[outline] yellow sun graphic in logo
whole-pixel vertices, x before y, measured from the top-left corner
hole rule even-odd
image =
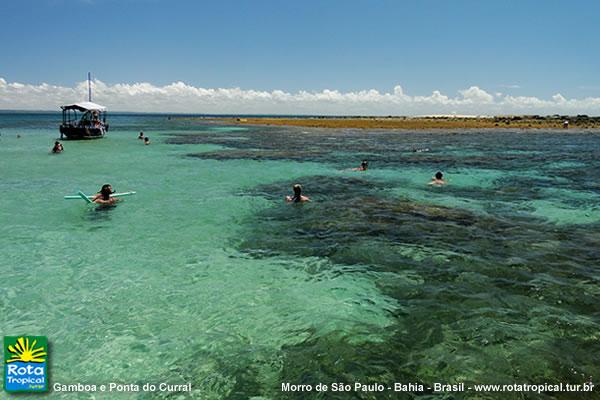
[[[8,351],[13,354],[10,359],[7,360],[7,363],[19,361],[24,362],[29,362],[40,363],[45,362],[45,358],[42,357],[47,355],[43,347],[34,348],[37,342],[35,339],[30,346],[29,338],[25,339],[20,336],[14,346],[10,345],[8,347]]]

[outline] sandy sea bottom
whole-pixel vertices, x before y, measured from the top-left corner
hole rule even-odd
[[[63,155],[47,153],[57,136],[57,116],[0,114],[0,158],[2,205],[0,212],[0,273],[0,335],[36,334],[48,336],[51,346],[51,383],[191,383],[193,392],[161,393],[96,394],[95,398],[300,398],[304,395],[281,393],[281,383],[422,383],[583,383],[600,377],[599,313],[600,185],[595,174],[600,166],[600,134],[592,132],[406,132],[217,126],[150,115],[113,117],[111,133],[103,140],[66,142]],[[117,191],[136,190],[138,194],[109,209],[62,198],[79,190],[92,194],[104,183],[111,183]],[[427,391],[423,393],[328,393],[326,398],[450,398]],[[313,201],[304,205],[287,205],[281,200],[299,182]],[[465,392],[451,398],[522,398],[520,393],[484,394]],[[445,188],[425,184],[438,169],[450,180]],[[46,398],[93,398],[90,394],[53,393]],[[372,166],[368,172],[350,171],[366,157]],[[148,147],[135,138],[140,129],[153,139]],[[570,398],[549,393],[538,398]]]

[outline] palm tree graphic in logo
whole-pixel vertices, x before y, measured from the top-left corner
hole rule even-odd
[[[25,362],[42,363],[46,361],[44,357],[48,354],[45,352],[43,347],[35,348],[37,341],[35,340],[30,344],[29,338],[19,337],[14,346],[10,345],[8,347],[8,351],[13,354],[10,359],[6,361],[7,363],[20,361],[21,362]]]

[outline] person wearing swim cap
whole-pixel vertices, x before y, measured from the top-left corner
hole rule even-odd
[[[115,204],[119,199],[115,198],[116,197],[111,197],[111,194],[115,193],[112,188],[111,184],[105,184],[97,194],[92,197],[91,201],[98,204],[111,205]]]
[[[438,171],[429,183],[429,185],[437,185],[437,186],[441,185],[445,185],[447,182],[443,177],[443,173],[440,171]]]
[[[294,196],[286,196],[286,201],[296,203],[309,202],[310,198],[306,196],[302,195],[302,189],[301,185],[297,184],[296,183],[293,187]]]

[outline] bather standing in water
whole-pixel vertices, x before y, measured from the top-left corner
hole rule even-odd
[[[429,185],[435,185],[437,186],[444,185],[448,182],[443,178],[443,173],[440,171],[438,171],[435,175],[435,176],[429,183]]]
[[[55,141],[54,147],[52,149],[52,153],[60,153],[64,150],[63,146],[59,141]]]
[[[286,196],[286,201],[296,203],[309,202],[310,198],[306,196],[302,195],[302,189],[301,185],[297,184],[293,186],[293,190],[294,194],[293,196]]]

